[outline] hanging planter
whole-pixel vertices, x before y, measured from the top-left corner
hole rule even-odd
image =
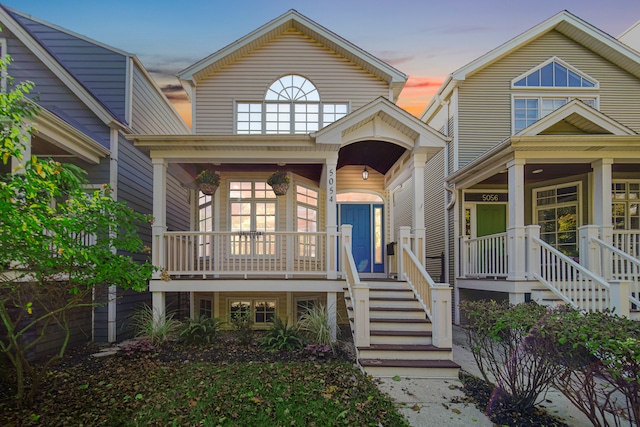
[[[272,188],[276,196],[280,196],[285,195],[288,190],[289,184],[289,177],[287,173],[282,171],[277,171],[268,178],[267,182]]]
[[[210,195],[214,195],[219,185],[220,181],[220,176],[216,173],[209,169],[205,169],[196,176],[196,181],[198,185],[199,189],[203,194]]]

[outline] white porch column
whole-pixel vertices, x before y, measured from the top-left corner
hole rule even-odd
[[[420,153],[413,156],[412,172],[413,184],[412,213],[412,227],[415,237],[412,249],[422,266],[426,265],[425,250],[425,205],[424,172],[427,156],[428,155]]]
[[[325,159],[322,182],[326,190],[325,211],[327,239],[326,249],[327,275],[327,279],[337,279],[338,275],[338,259],[341,255],[336,251],[337,247],[335,240],[338,231],[337,218],[337,202],[336,198],[337,192],[336,188],[337,164],[337,152],[335,158],[329,158]]]
[[[167,230],[166,223],[166,194],[167,172],[167,162],[163,159],[152,159],[153,169],[153,213],[154,221],[152,227],[152,263],[159,269],[154,274],[154,279],[161,279],[161,269],[166,268],[165,261],[165,255],[164,234]]]
[[[438,286],[432,289],[432,313],[434,321],[434,326],[432,340],[433,345],[442,348],[452,348],[452,303],[451,299],[452,295],[451,288],[445,284],[438,284]]]
[[[403,226],[399,228],[398,237],[398,241],[396,249],[397,271],[397,281],[404,281],[404,258],[403,245],[409,245],[410,243],[411,228],[407,226]]]
[[[327,306],[329,325],[331,329],[331,338],[334,343],[337,339],[337,293],[333,292],[327,292]]]
[[[629,318],[630,312],[629,290],[632,284],[630,281],[610,281],[610,308],[614,314],[624,317]]]
[[[507,232],[509,249],[508,272],[508,280],[523,280],[526,278],[525,271],[525,259],[526,255],[525,248],[525,233],[524,220],[525,216],[524,205],[524,169],[525,161],[522,159],[514,159],[507,164],[508,170],[508,196],[509,220]]]
[[[608,273],[609,272],[602,271],[599,259],[598,247],[596,243],[592,242],[592,238],[598,238],[600,227],[594,224],[595,225],[587,225],[578,228],[578,245],[580,257],[580,264],[586,268],[606,278]]]
[[[612,184],[612,169],[613,159],[601,159],[592,163],[594,188],[593,197],[591,201],[593,209],[593,220],[595,225],[599,226],[600,230],[600,239],[610,244],[612,243],[612,235],[613,231],[612,220],[612,200],[611,196]]]
[[[152,292],[152,300],[153,320],[154,328],[158,328],[164,325],[166,319],[165,314],[166,300],[164,292]]]

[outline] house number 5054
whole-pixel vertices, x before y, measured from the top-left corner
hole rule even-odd
[[[333,168],[329,169],[329,178],[328,182],[329,186],[328,190],[329,192],[329,200],[331,203],[334,202],[335,188],[335,171]]]
[[[499,200],[498,195],[499,194],[482,194],[482,200],[486,202],[496,202]]]

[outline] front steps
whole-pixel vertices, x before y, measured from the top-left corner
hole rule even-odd
[[[452,361],[452,348],[436,348],[432,343],[432,325],[406,282],[367,281],[370,289],[370,347],[357,347],[358,362],[364,372],[375,377],[389,377],[436,378],[457,379],[460,366]],[[345,298],[350,322],[353,327],[353,311],[350,298],[347,291]]]

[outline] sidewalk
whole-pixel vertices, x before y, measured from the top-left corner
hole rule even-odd
[[[380,380],[378,387],[393,398],[398,406],[399,412],[406,417],[411,426],[417,427],[434,426],[460,427],[479,426],[494,426],[487,416],[470,403],[451,403],[454,398],[462,399],[465,394],[461,391],[462,383],[458,380],[419,379],[402,378],[398,381],[388,378]],[[592,425],[587,418],[579,411],[559,392],[552,390],[545,395],[544,403],[539,406],[545,408],[548,413],[560,418],[570,426],[581,427],[587,427]],[[480,378],[480,373],[472,354],[466,347],[466,338],[464,330],[454,325],[453,330],[453,351],[454,361],[461,365],[462,370]]]

